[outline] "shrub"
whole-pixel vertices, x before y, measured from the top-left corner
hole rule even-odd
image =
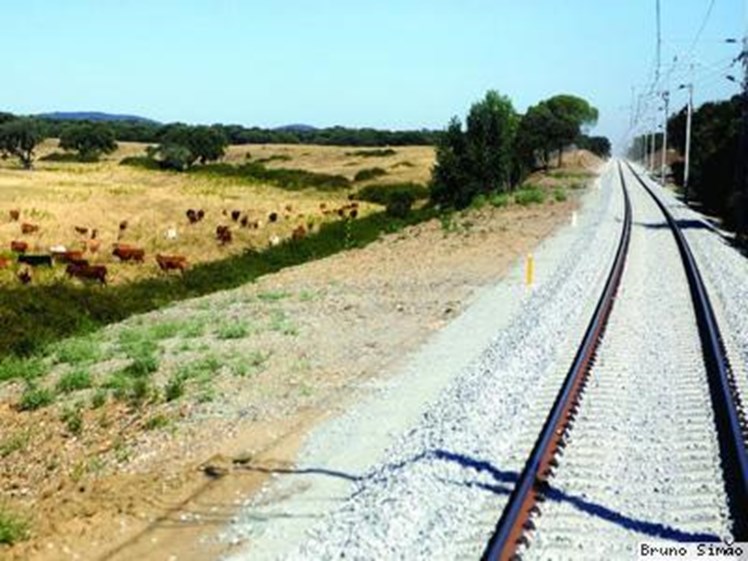
[[[494,207],[499,208],[507,206],[509,202],[509,195],[502,193],[498,193],[492,195],[489,200],[489,203]]]
[[[346,189],[350,187],[350,183],[346,176],[317,173],[299,169],[276,168],[270,169],[265,167],[262,163],[254,162],[249,162],[244,164],[236,166],[228,164],[212,164],[194,168],[192,173],[218,177],[229,177],[246,180],[252,183],[267,182],[284,189],[293,190],[299,190],[310,188],[326,191]]]
[[[284,154],[275,154],[268,157],[255,160],[255,163],[261,163],[259,164],[269,163],[273,161],[291,161],[292,157],[288,155]],[[250,157],[246,159],[251,159]]]
[[[58,162],[73,163],[77,163],[85,161],[94,161],[92,160],[82,160],[79,155],[74,153],[53,152],[39,158],[39,161]]]
[[[83,426],[83,417],[80,409],[80,405],[76,405],[75,407],[65,409],[61,416],[61,421],[65,423],[66,427],[71,434],[78,435],[82,432]]]
[[[473,199],[470,205],[472,209],[478,210],[484,207],[488,202],[488,198],[483,194],[479,194]]]
[[[21,517],[11,512],[0,506],[0,544],[11,545],[17,542],[28,538],[29,532],[29,525],[27,521]]]
[[[13,356],[4,358],[0,363],[0,382],[12,379],[20,379],[31,380],[43,374],[45,369],[41,361],[37,358],[31,359],[26,359]]]
[[[566,201],[567,199],[566,191],[565,190],[561,188],[556,188],[558,189],[555,189],[553,194],[554,198],[555,201],[560,202]]]
[[[17,408],[22,411],[30,411],[46,407],[54,402],[55,395],[49,388],[41,388],[31,385],[26,388],[21,397]]]
[[[238,339],[246,337],[249,333],[249,329],[245,323],[237,322],[222,324],[216,334],[217,338],[225,340],[230,339]]]
[[[160,163],[150,157],[146,156],[130,156],[124,158],[120,160],[119,165],[125,165],[142,168],[150,170],[157,170],[161,169]]]
[[[384,157],[391,156],[397,154],[396,150],[389,148],[384,149],[358,150],[345,153],[349,156],[372,157]]]
[[[545,199],[545,194],[543,190],[537,187],[531,186],[520,189],[516,192],[514,198],[516,203],[523,206],[527,206],[533,204],[543,203]]]
[[[89,338],[79,338],[70,340],[60,344],[56,348],[56,361],[60,363],[77,364],[96,361],[100,358],[101,354],[98,342]]]
[[[428,198],[429,194],[428,188],[422,184],[414,183],[389,183],[385,184],[369,185],[361,189],[355,194],[355,199],[383,205],[387,205],[392,194],[398,192],[406,192],[411,194],[414,201]]]
[[[185,389],[185,379],[184,375],[177,374],[171,377],[164,388],[164,397],[167,402],[173,401],[183,396]]]
[[[400,190],[392,192],[386,206],[386,214],[395,218],[406,218],[410,212],[415,199],[414,195],[407,191],[398,191]]]
[[[159,367],[158,359],[153,354],[145,354],[135,358],[132,363],[123,370],[123,373],[134,378],[142,378],[147,376],[152,373],[157,371]]]
[[[370,180],[387,174],[387,171],[383,169],[378,167],[372,168],[366,168],[359,171],[355,174],[354,179],[357,182]]]
[[[101,389],[97,389],[91,399],[91,409],[97,409],[101,407],[106,404],[107,398],[107,394],[105,390]]]
[[[92,386],[92,381],[90,373],[86,370],[75,370],[62,375],[56,386],[57,391],[61,393],[71,393],[71,392],[88,388]]]

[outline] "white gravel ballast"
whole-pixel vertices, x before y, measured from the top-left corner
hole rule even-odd
[[[244,548],[230,559],[466,559],[479,557],[563,379],[598,298],[616,250],[623,216],[623,200],[616,167],[609,164],[586,199],[576,227],[567,227],[535,253],[540,280],[531,292],[522,286],[520,265],[499,286],[482,294],[473,305],[411,357],[407,357],[400,372],[368,388],[370,394],[337,418],[314,431],[300,454],[294,474],[279,474],[259,495],[249,500],[234,523],[224,531],[224,538]]]
[[[570,435],[554,477],[550,478],[550,488],[523,560],[635,559],[640,542],[714,541],[730,536],[730,521],[711,399],[689,288],[675,240],[659,208],[629,171],[624,171],[633,208],[633,226],[628,258],[616,300]]]

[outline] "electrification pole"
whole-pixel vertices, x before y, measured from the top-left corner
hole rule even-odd
[[[743,48],[740,56],[743,64],[742,105],[742,124],[739,145],[739,152],[737,160],[739,175],[738,189],[740,190],[740,201],[738,205],[738,218],[737,223],[738,235],[744,242],[748,240],[748,163],[746,163],[746,157],[748,157],[748,0],[745,1],[745,15],[746,28],[743,39]]]
[[[655,166],[655,152],[657,136],[656,127],[656,121],[652,121],[652,127],[650,149],[650,160],[649,167],[652,172],[654,172]]]
[[[686,136],[685,153],[684,176],[683,182],[684,190],[684,198],[687,203],[689,196],[690,155],[691,149],[692,112],[693,114],[693,82],[687,85],[689,93],[689,98],[687,108]]]
[[[662,95],[664,100],[664,111],[663,134],[662,156],[661,161],[661,182],[664,187],[666,180],[667,152],[668,130],[669,98],[669,91],[664,91]]]

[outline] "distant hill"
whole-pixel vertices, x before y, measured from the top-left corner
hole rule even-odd
[[[291,124],[278,127],[272,130],[283,132],[314,132],[320,130],[316,127],[308,125],[302,124]]]
[[[37,117],[44,119],[55,120],[77,120],[100,121],[104,122],[111,121],[124,121],[144,123],[155,124],[159,123],[151,119],[138,116],[130,115],[112,114],[100,112],[51,112],[38,114]]]

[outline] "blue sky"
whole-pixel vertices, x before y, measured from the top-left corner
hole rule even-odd
[[[464,115],[469,105],[491,87],[510,97],[519,111],[558,92],[583,96],[600,109],[601,117],[596,131],[618,142],[628,128],[632,84],[643,90],[652,76],[655,48],[655,0],[452,0],[379,0],[375,2],[344,0],[229,1],[103,0],[27,0],[21,3],[5,0],[2,12],[2,85],[0,89],[0,110],[25,113],[59,110],[94,110],[137,114],[164,121],[275,126],[291,123],[406,128],[442,128],[453,114]],[[739,49],[720,40],[743,35],[743,0],[715,0],[710,18],[691,57],[696,63],[696,101],[724,97],[738,91],[720,72]],[[712,0],[663,0],[663,76],[677,54],[681,61],[669,72],[672,86],[686,79],[689,49]],[[685,102],[684,91],[674,93],[673,107]]]

